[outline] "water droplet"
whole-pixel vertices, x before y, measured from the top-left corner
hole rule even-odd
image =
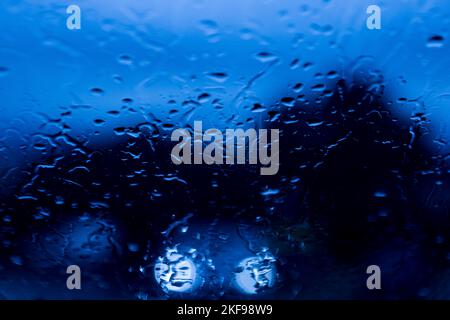
[[[204,32],[206,36],[209,36],[214,35],[218,33],[218,26],[216,22],[212,20],[203,20],[201,21],[200,22],[200,29]]]
[[[333,32],[333,27],[330,25],[321,25],[314,23],[313,22],[310,26],[314,33],[322,35],[331,35]]]
[[[96,88],[98,87],[94,88],[93,88],[90,90],[92,94],[96,95],[100,96],[98,95],[103,95],[104,93],[104,91],[100,88]]]
[[[131,252],[138,252],[139,250],[139,245],[135,243],[128,243],[128,250]]]
[[[209,100],[210,96],[208,93],[203,93],[199,95],[198,98],[197,98],[200,103],[205,103]]]
[[[121,55],[120,57],[119,55],[118,62],[124,65],[131,65],[133,62],[132,58],[130,56],[126,55]]]
[[[301,83],[297,83],[293,86],[293,90],[297,93],[301,91],[303,89],[304,85]]]
[[[8,74],[9,70],[9,69],[3,66],[0,66],[0,76],[6,76]]]
[[[242,40],[250,40],[254,38],[254,31],[252,29],[246,28],[244,28],[240,30],[240,36]]]
[[[429,38],[427,42],[427,47],[432,48],[439,48],[443,46],[444,44],[444,37],[440,35],[434,35]]]
[[[262,112],[266,110],[267,109],[260,104],[259,103],[255,103],[251,109],[252,112]]]
[[[103,125],[105,122],[105,120],[101,119],[95,119],[94,122],[96,125]]]
[[[329,71],[326,76],[328,77],[326,78],[332,79],[336,78],[338,75],[336,71],[332,70],[333,71]]]
[[[281,100],[281,104],[288,107],[293,107],[295,103],[295,99],[291,97],[283,97]]]
[[[325,85],[323,84],[317,84],[311,87],[312,91],[319,92],[323,91],[325,89]]]
[[[10,261],[14,264],[20,266],[24,265],[23,264],[23,261],[21,257],[20,256],[12,255],[14,256],[10,256]]]
[[[261,193],[262,196],[271,196],[276,195],[280,193],[280,190],[278,189],[268,189],[262,192]]]
[[[377,198],[385,198],[387,195],[387,193],[383,191],[378,191],[374,192],[374,197]]]
[[[255,55],[256,59],[264,63],[269,62],[271,62],[278,59],[278,57],[277,56],[272,54],[268,52],[260,52]]]
[[[228,75],[226,73],[222,72],[211,72],[213,73],[208,73],[207,76],[211,79],[217,82],[221,83],[225,82],[228,78]]]
[[[124,127],[117,127],[113,129],[114,133],[119,136],[121,136],[125,134],[126,132],[126,128]]]
[[[293,60],[290,65],[291,69],[294,70],[298,68],[300,64],[300,60],[296,58],[296,59]]]
[[[114,81],[119,84],[123,83],[123,79],[122,77],[118,75],[114,75],[113,78]]]
[[[312,68],[313,64],[314,63],[308,62],[307,62],[303,64],[303,69],[306,71]]]
[[[317,119],[308,119],[306,122],[309,127],[314,127],[321,126],[324,122],[324,121]]]

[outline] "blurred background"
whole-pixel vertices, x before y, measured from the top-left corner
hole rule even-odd
[[[107,0],[90,1],[4,0],[0,3],[0,264],[0,299],[446,299],[450,298],[449,187],[450,61],[449,36],[450,8],[445,0],[392,1],[338,0],[305,1]],[[175,166],[170,158],[172,130],[190,127],[199,119],[205,128],[272,128],[281,129],[280,170],[276,176],[259,176],[259,165]],[[68,290],[66,268],[74,264],[82,268],[82,290]],[[380,265],[382,290],[367,290],[367,266]],[[68,30],[66,7],[75,4],[81,8],[81,30]],[[366,25],[368,5],[381,7],[381,30],[369,30]]]

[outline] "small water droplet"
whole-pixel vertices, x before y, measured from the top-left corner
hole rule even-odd
[[[106,113],[113,116],[118,116],[120,113],[120,111],[116,110],[111,110]]]
[[[255,55],[256,59],[264,63],[273,61],[278,59],[278,57],[277,56],[272,54],[268,52],[260,52]]]
[[[303,89],[304,85],[301,83],[297,83],[293,86],[293,90],[297,93],[301,91]]]
[[[216,22],[212,20],[203,20],[201,21],[200,22],[200,29],[204,32],[206,36],[209,36],[214,35],[218,33],[218,26]]]
[[[328,77],[326,78],[332,79],[336,78],[338,75],[336,71],[332,70],[333,71],[329,71],[326,76]]]
[[[204,103],[208,101],[210,97],[211,96],[207,93],[203,93],[199,95],[198,98],[197,98],[200,103]]]
[[[293,60],[290,65],[291,69],[294,70],[298,68],[300,63],[300,60],[296,58],[296,59]]]
[[[23,261],[21,257],[20,256],[16,256],[14,255],[10,257],[10,260],[13,264],[21,266],[23,265]]]
[[[8,74],[9,70],[9,69],[3,66],[0,66],[0,76],[6,76]]]
[[[100,88],[96,88],[98,87],[94,88],[93,88],[90,90],[92,94],[97,95],[103,95],[104,93],[104,91]]]
[[[117,127],[113,129],[114,133],[119,136],[121,136],[125,134],[126,132],[126,128],[124,127]]]
[[[255,103],[251,109],[252,112],[262,112],[266,110],[265,106],[264,108],[260,103]]]
[[[309,62],[307,62],[303,64],[303,69],[306,71],[310,69],[311,67],[312,69],[313,63]]]
[[[325,89],[325,85],[323,84],[317,84],[311,87],[312,91],[319,92],[323,91]]]
[[[123,79],[122,77],[118,75],[115,75],[114,74],[113,79],[115,82],[120,84],[123,83]]]
[[[242,40],[251,40],[254,36],[254,31],[248,28],[245,28],[240,30],[240,36]]]
[[[325,122],[324,121],[317,119],[311,118],[313,119],[308,119],[306,122],[309,127],[316,127],[321,125]]]
[[[429,38],[427,43],[427,47],[432,48],[439,48],[443,46],[444,42],[444,37],[440,35],[434,35]]]
[[[283,97],[281,100],[282,105],[289,107],[293,107],[295,102],[295,99],[291,97]]]
[[[126,55],[120,55],[118,59],[119,63],[123,64],[124,65],[131,65],[133,62],[132,58],[130,56]]]
[[[128,250],[131,252],[138,252],[139,250],[139,245],[135,243],[128,243]]]
[[[101,119],[95,119],[94,122],[96,125],[103,125],[105,122],[105,120]]]
[[[221,83],[225,82],[228,78],[228,75],[226,73],[222,72],[211,72],[213,73],[208,73],[207,76],[211,79],[217,82]]]
[[[386,192],[382,191],[378,191],[374,192],[374,197],[379,198],[385,198],[387,196]]]
[[[322,26],[315,23],[314,23],[310,25],[310,26],[314,33],[324,35],[331,35],[333,31],[333,27],[330,25],[322,25]]]

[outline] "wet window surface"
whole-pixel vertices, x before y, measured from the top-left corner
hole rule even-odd
[[[367,28],[367,7],[375,2],[361,0],[283,1],[252,0],[228,1],[121,1],[117,0],[77,1],[81,15],[80,29],[67,28],[68,4],[50,0],[5,0],[0,3],[0,266],[0,299],[9,299],[239,299],[450,299],[450,167],[450,92],[449,5],[445,0],[389,1],[377,3],[381,9],[381,29]],[[195,121],[201,121],[204,131],[212,127],[224,133],[228,129],[279,130],[279,165],[275,174],[261,175],[262,163],[176,164],[171,153],[176,142],[171,135],[179,128],[195,136]],[[81,270],[82,290],[66,289],[67,267],[76,264]],[[368,266],[380,266],[383,290],[369,290],[366,285]]]

